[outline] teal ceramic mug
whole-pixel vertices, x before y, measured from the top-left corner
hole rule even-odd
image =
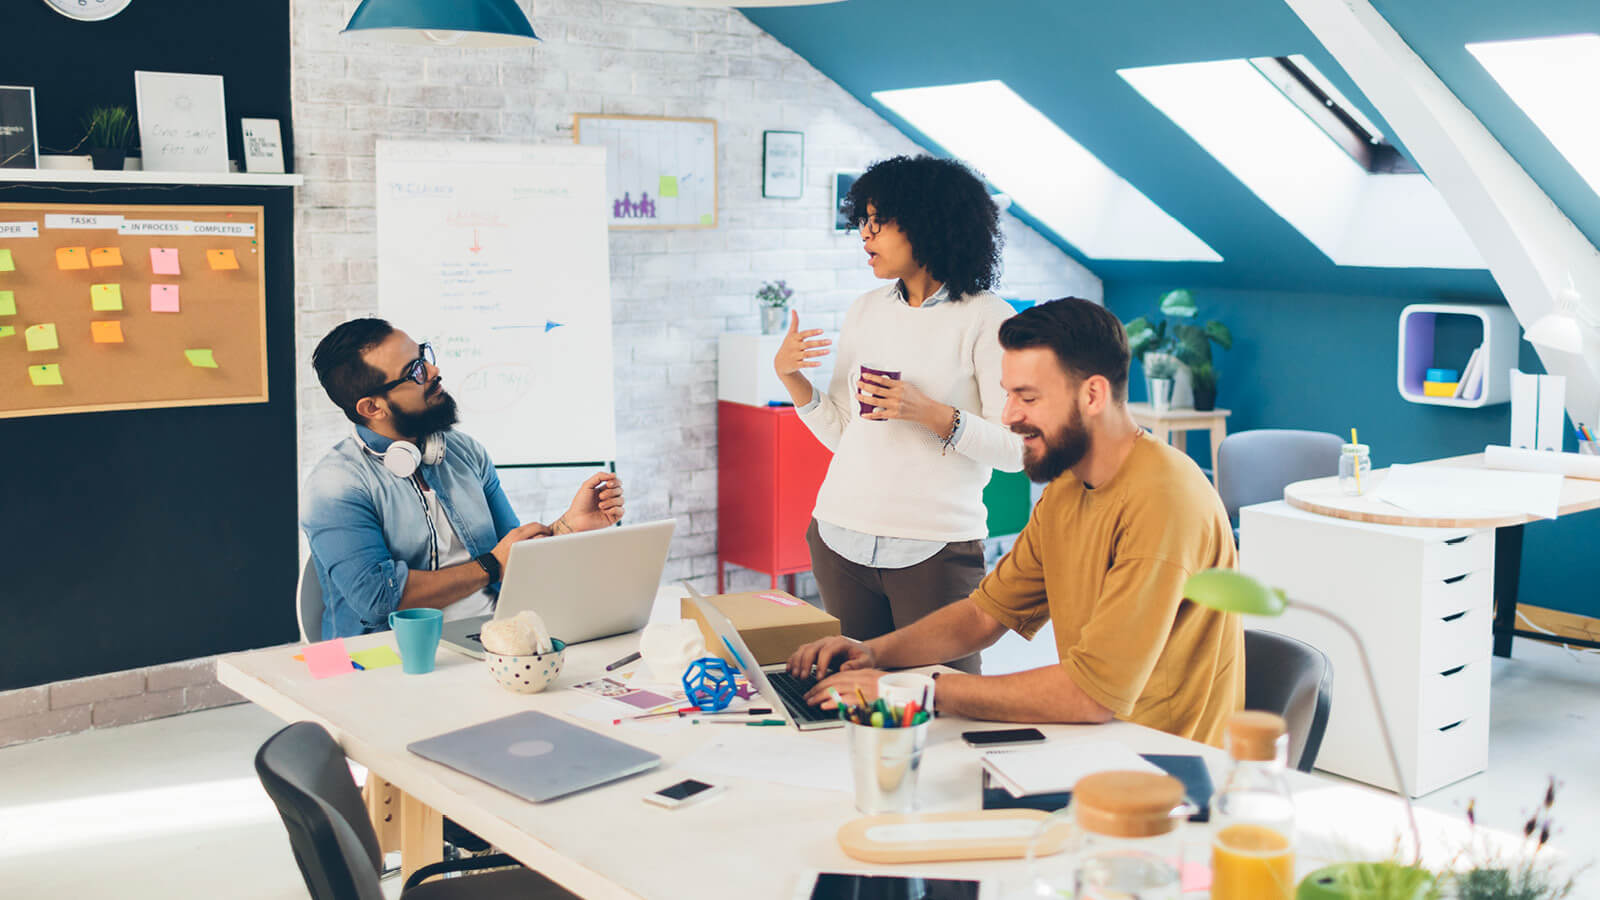
[[[390,614],[389,620],[402,660],[403,671],[408,674],[424,674],[433,671],[436,653],[442,633],[443,613],[439,609],[418,608],[398,610]]]

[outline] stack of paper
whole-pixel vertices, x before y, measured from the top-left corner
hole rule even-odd
[[[1524,514],[1553,519],[1558,516],[1562,478],[1560,474],[1550,473],[1461,468],[1439,465],[1397,465],[1390,466],[1382,481],[1371,493],[1373,497],[1405,510],[1436,517],[1478,517],[1502,514]]]
[[[1471,355],[1466,365],[1461,372],[1454,396],[1463,399],[1477,399],[1481,393],[1485,367],[1484,349],[1481,344]]]
[[[1087,775],[1104,771],[1141,771],[1164,774],[1163,770],[1122,744],[1103,740],[1082,740],[1066,742],[1054,742],[1038,747],[1023,750],[991,751],[983,755],[981,763],[995,781],[1016,797],[1070,791],[1079,779]]]

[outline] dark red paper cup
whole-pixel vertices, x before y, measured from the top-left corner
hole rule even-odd
[[[901,370],[882,370],[862,365],[859,371],[864,375],[869,374],[897,380],[901,377]],[[861,415],[865,416],[871,413],[876,409],[875,405],[858,400]]]

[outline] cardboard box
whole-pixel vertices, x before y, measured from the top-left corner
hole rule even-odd
[[[839,621],[827,613],[784,591],[762,591],[713,595],[705,598],[731,621],[756,659],[756,665],[763,666],[784,662],[802,644],[841,633]],[[720,640],[705,621],[691,598],[685,597],[681,602],[681,616],[696,621],[702,631],[708,652],[734,663]]]

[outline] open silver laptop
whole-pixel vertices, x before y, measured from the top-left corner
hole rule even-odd
[[[736,664],[763,698],[791,725],[802,731],[843,726],[836,711],[826,711],[805,702],[804,695],[816,681],[794,678],[788,674],[783,664],[770,665],[764,670],[754,664],[755,658],[730,620],[691,586],[684,582],[701,614],[735,659]]]
[[[478,659],[486,655],[478,634],[490,619],[510,618],[527,609],[539,613],[552,636],[569,644],[639,630],[649,620],[676,523],[671,519],[517,542],[513,544],[494,615],[445,622],[440,642]]]
[[[658,755],[542,713],[527,711],[414,742],[406,748],[412,752],[472,776],[531,802],[545,801],[654,768],[661,762]]]

